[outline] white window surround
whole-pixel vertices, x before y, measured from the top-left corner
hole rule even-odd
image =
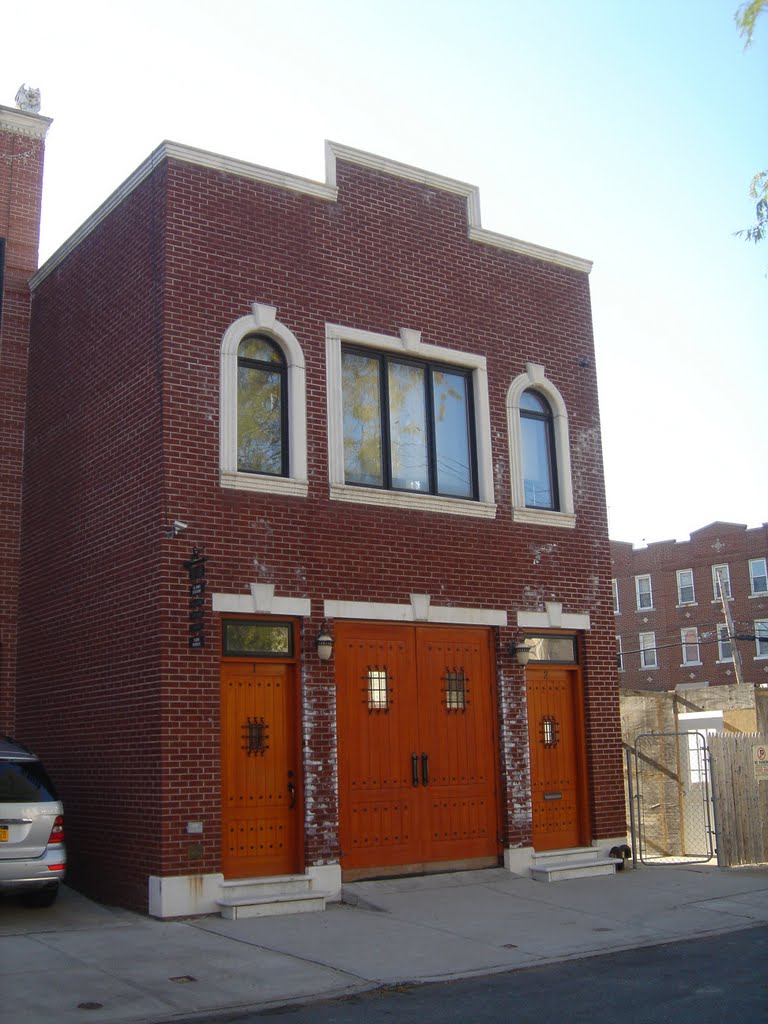
[[[755,583],[759,580],[763,582],[757,586],[764,585],[768,575],[765,558],[749,559],[750,594],[749,598],[764,598],[768,596],[768,592],[764,589],[756,589]]]
[[[762,619],[758,620],[754,620],[754,629],[756,652],[753,660],[764,660],[768,658],[768,619]]]
[[[404,509],[436,512],[485,518],[496,518],[493,481],[488,383],[485,357],[421,342],[421,331],[401,328],[397,337],[328,323],[326,327],[326,357],[329,474],[330,498],[334,500]],[[479,501],[347,485],[344,473],[344,436],[341,356],[343,343],[456,366],[471,371],[475,416],[474,428],[475,434]]]
[[[563,613],[563,606],[561,602],[547,601],[543,612],[539,611],[517,611],[517,626],[521,629],[557,629],[590,631],[591,627],[590,617],[588,613]]]
[[[449,606],[431,606],[431,595],[412,593],[409,604],[334,600],[324,600],[323,617],[329,619],[353,619],[369,621],[414,622],[466,625],[497,626],[505,627],[507,623],[507,612],[502,609],[490,609]]]
[[[276,319],[277,309],[272,306],[253,302],[251,314],[235,321],[224,334],[220,352],[220,482],[222,487],[272,494],[305,497],[308,491],[306,407],[306,372],[304,356],[298,341],[290,330]],[[279,345],[285,357],[287,373],[288,432],[287,436],[289,476],[285,477],[241,472],[237,469],[237,403],[238,349],[241,342],[246,336],[255,333],[263,334]]]
[[[696,627],[684,627],[680,630],[682,654],[682,660],[681,667],[693,665],[701,665],[700,648],[700,641]],[[688,656],[692,652],[695,656],[689,660]]]
[[[565,403],[558,389],[545,377],[545,367],[541,364],[529,362],[526,366],[526,372],[514,379],[507,392],[507,413],[513,522],[572,528],[576,525],[572,486],[568,418]],[[560,511],[526,508],[523,476],[522,435],[520,420],[520,401],[523,394],[530,387],[538,391],[547,399],[552,411]]]
[[[645,632],[639,634],[640,660],[640,666],[642,670],[659,668],[655,632]]]
[[[678,603],[676,607],[692,606],[697,605],[695,594],[693,571],[689,569],[677,570],[676,574],[677,580]],[[682,591],[685,589],[690,589],[692,596],[690,600],[684,600]],[[688,578],[691,582],[682,582]]]
[[[712,603],[717,603],[722,601],[720,580],[721,578],[726,599],[730,601],[733,599],[731,585],[729,564],[725,563],[712,565],[713,597]]]
[[[276,597],[274,593],[275,588],[273,584],[263,584],[251,583],[249,594],[212,593],[212,610],[218,613],[287,615],[297,617],[308,617],[311,613],[311,602],[309,598],[286,597]]]
[[[623,645],[621,636],[616,636],[617,672],[625,672],[623,649]]]
[[[616,615],[620,614],[619,594],[618,587],[618,582],[616,578],[612,578],[612,583],[613,608],[615,616]]]
[[[718,653],[717,663],[729,664],[733,662],[733,641],[730,637],[727,623],[721,623],[716,626],[717,631]]]

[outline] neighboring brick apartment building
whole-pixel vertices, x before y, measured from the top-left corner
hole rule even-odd
[[[498,864],[525,872],[539,852],[592,846],[603,852],[626,836],[610,571],[587,261],[487,232],[479,226],[477,191],[463,183],[336,145],[327,148],[327,182],[315,182],[165,142],[33,277],[26,434],[15,731],[43,753],[65,794],[72,881],[86,893],[163,916],[212,911],[232,880],[300,874],[338,897],[343,877]],[[515,651],[524,640],[534,649],[525,669]],[[15,132],[3,108],[0,135]]]
[[[630,543],[611,541],[614,605],[621,686],[628,689],[669,691],[685,687],[743,683],[768,684],[768,524],[751,529],[739,524],[716,522],[692,533],[688,542],[665,541],[634,549]],[[721,589],[728,598],[727,611],[721,598]]]

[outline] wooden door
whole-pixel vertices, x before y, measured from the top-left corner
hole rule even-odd
[[[496,795],[496,758],[490,663],[490,634],[484,630],[417,628],[420,754],[426,757],[426,775],[422,772],[422,794],[424,821],[421,856],[425,862],[445,862],[498,857],[498,821]]]
[[[337,717],[340,785],[340,819],[342,863],[345,868],[375,867],[390,864],[411,865],[419,860],[420,837],[417,830],[419,754],[414,631],[383,624],[360,624],[355,630],[347,623],[336,624]]]
[[[290,873],[300,871],[300,781],[296,737],[295,669],[293,665],[258,661],[223,661],[221,667],[222,770],[222,869],[226,878],[233,878]]]
[[[342,866],[344,870],[377,869],[422,870],[427,864],[454,863],[485,858],[487,863],[498,862],[496,772],[490,643],[488,631],[365,623],[338,623],[336,629],[337,708]]]
[[[584,840],[584,816],[586,808],[584,789],[580,669],[529,665],[526,672],[534,850],[541,851],[578,847]]]

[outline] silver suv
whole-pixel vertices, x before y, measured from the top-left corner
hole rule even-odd
[[[63,808],[54,787],[39,758],[13,739],[0,737],[0,892],[18,893],[26,906],[49,907],[56,898],[66,867]]]

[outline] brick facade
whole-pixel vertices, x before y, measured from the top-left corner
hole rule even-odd
[[[339,857],[334,666],[318,661],[313,641],[330,607],[412,608],[411,594],[424,594],[450,618],[489,621],[503,612],[506,623],[494,625],[501,775],[501,850],[531,847],[531,811],[524,673],[507,649],[533,615],[578,620],[583,678],[591,842],[626,834],[607,529],[588,280],[584,262],[485,234],[473,222],[473,191],[463,185],[351,151],[334,152],[326,186],[176,147],[163,147],[33,280],[21,596],[17,731],[45,752],[66,796],[73,883],[100,898],[145,910],[148,878],[209,875],[220,870],[219,637],[221,608],[234,607],[264,612],[273,597],[292,609],[309,602],[299,624],[306,866],[334,865]],[[328,324],[391,338],[486,359],[490,453],[479,501],[341,499],[329,483]],[[221,485],[220,474],[220,361],[223,336],[258,303],[258,316],[274,316],[299,342],[306,369],[306,483],[276,494]],[[568,410],[573,522],[548,513],[528,517],[512,508],[507,393],[529,364],[541,367]],[[190,649],[187,560],[193,546],[206,556],[205,647]],[[186,834],[189,819],[203,823],[201,835]],[[176,537],[168,527],[177,518],[188,526]]]
[[[44,141],[50,120],[35,114],[0,106],[0,390],[2,394],[0,401],[0,733],[13,732],[15,707],[16,635],[19,559],[22,462],[30,307],[29,278],[37,266],[44,146]]]
[[[638,548],[623,542],[611,542],[613,573],[618,593],[618,610],[615,620],[623,654],[620,679],[623,689],[670,691],[682,686],[725,685],[740,682],[756,684],[768,682],[768,595],[765,569],[768,556],[768,524],[751,529],[739,524],[716,522],[692,533],[688,542],[665,541]],[[718,642],[718,627],[724,640],[727,624],[722,602],[716,598],[713,576],[714,566],[726,566],[732,598],[729,602],[734,634],[730,650]],[[641,666],[640,634],[653,634],[656,650],[656,666]],[[643,580],[640,586],[646,594],[649,577],[651,606],[638,608],[637,577]],[[684,651],[682,630],[695,630],[697,645],[692,634]],[[743,679],[738,680],[733,648],[740,659]],[[764,630],[764,641],[755,638]],[[639,603],[648,604],[647,595]]]

